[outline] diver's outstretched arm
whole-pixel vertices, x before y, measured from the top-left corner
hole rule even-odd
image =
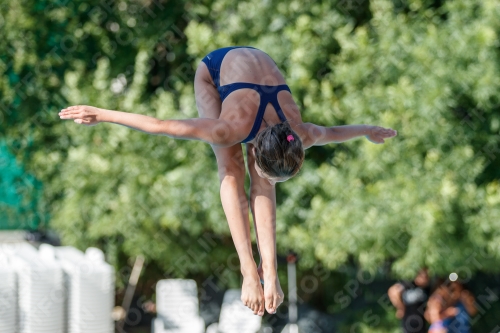
[[[397,135],[397,132],[393,129],[370,125],[347,125],[341,126],[325,127],[309,123],[305,123],[300,127],[306,138],[305,143],[305,147],[324,145],[332,142],[337,143],[342,142],[362,136],[364,136],[370,141],[374,143],[385,143],[384,139],[388,139]]]
[[[222,119],[201,118],[197,118],[177,120],[162,120],[152,117],[138,114],[102,109],[90,106],[78,105],[65,108],[59,113],[60,119],[73,119],[75,123],[91,126],[98,124],[100,122],[106,122],[118,124],[129,127],[136,130],[155,135],[163,135],[178,139],[199,140],[204,141],[212,145],[223,147],[229,147],[241,141],[241,138],[237,137],[237,131],[232,130],[228,122]]]

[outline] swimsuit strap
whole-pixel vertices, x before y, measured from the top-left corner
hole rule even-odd
[[[260,129],[261,125],[267,105],[271,103],[275,109],[279,118],[281,122],[285,122],[287,120],[280,106],[278,101],[277,96],[280,91],[285,90],[291,92],[287,85],[270,86],[262,85],[258,85],[250,83],[233,83],[226,93],[224,98],[228,96],[232,92],[236,90],[241,89],[247,88],[252,89],[258,92],[260,96],[260,102],[259,107],[254,123],[250,132],[248,136],[241,143],[245,143],[254,139]]]

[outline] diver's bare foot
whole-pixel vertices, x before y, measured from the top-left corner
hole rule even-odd
[[[284,299],[284,295],[280,285],[280,283],[275,270],[265,276],[264,280],[264,290],[265,308],[268,313],[272,314],[276,313],[277,307],[282,303]]]
[[[264,296],[261,284],[260,283],[258,274],[253,274],[244,276],[242,287],[241,300],[243,304],[252,310],[256,315],[263,316],[264,312]]]
[[[284,299],[284,295],[275,269],[270,269],[264,280],[264,270],[261,263],[256,270],[264,286],[264,291],[265,307],[268,313],[274,314],[278,306],[282,303]]]

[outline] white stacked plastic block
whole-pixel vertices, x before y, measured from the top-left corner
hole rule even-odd
[[[153,326],[153,332],[158,333],[166,332],[173,333],[203,333],[205,330],[205,322],[199,315],[199,308],[196,281],[192,280],[175,279],[159,280],[156,286],[156,308],[158,316],[154,321]]]
[[[66,329],[68,333],[110,333],[114,332],[114,324],[111,315],[114,304],[114,292],[115,286],[114,271],[113,267],[105,262],[103,253],[99,249],[89,248],[85,254],[75,248],[67,247],[54,247],[55,256],[61,264],[64,272],[67,295]]]
[[[55,260],[41,256],[35,248],[28,244],[18,244],[2,245],[2,252],[9,257],[10,266],[15,270],[17,276],[18,308],[18,332],[23,333],[64,333],[63,319],[64,309],[64,300],[63,275],[61,267]]]
[[[8,257],[4,253],[0,252],[0,333],[14,333],[18,332],[17,325],[17,278],[14,270],[10,265]]]

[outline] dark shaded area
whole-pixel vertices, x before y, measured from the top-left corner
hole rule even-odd
[[[500,159],[497,157],[500,152],[500,137],[498,133],[500,121],[500,103],[488,110],[485,110],[478,106],[472,97],[467,95],[458,95],[457,98],[456,106],[450,110],[450,120],[456,124],[457,130],[465,131],[468,135],[476,157],[486,159],[485,167],[476,180],[478,186],[484,185],[500,178]],[[453,147],[453,143],[450,143],[449,149]]]
[[[372,14],[370,10],[370,0],[338,0],[335,5],[335,7],[338,11],[346,16],[351,18],[355,21],[354,27],[361,26],[369,22],[372,17]]]

